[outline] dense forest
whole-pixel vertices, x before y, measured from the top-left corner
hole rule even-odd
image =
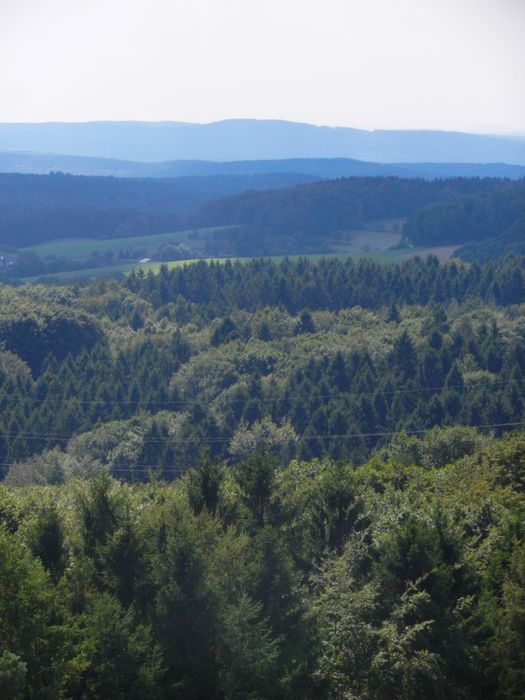
[[[349,231],[360,228],[372,220],[397,217],[406,218],[401,245],[409,255],[412,246],[463,246],[455,254],[470,260],[489,258],[511,252],[524,253],[525,182],[488,178],[456,178],[427,180],[420,178],[378,177],[358,177],[290,185],[309,177],[292,174],[224,175],[167,179],[68,176],[58,173],[46,176],[28,175],[0,175],[0,253],[15,255],[9,266],[1,267],[5,279],[13,279],[122,263],[119,257],[78,261],[63,253],[42,258],[34,251],[22,248],[51,240],[74,238],[97,239],[137,237],[177,230],[225,226],[207,237],[206,245],[188,243],[187,257],[242,257],[320,253],[330,252],[344,241]]]
[[[490,239],[489,245],[498,242],[500,252],[523,252],[525,248],[525,179],[515,184],[507,183],[488,192],[465,195],[449,203],[432,204],[423,208],[408,220],[404,229],[405,234],[415,245],[428,245],[471,244],[467,250],[472,258],[480,242]],[[501,243],[521,243],[521,250],[506,250]],[[484,253],[482,257],[497,257]],[[459,254],[462,258],[465,250],[460,250]]]
[[[492,237],[483,238],[481,241],[474,241],[462,247],[459,251],[461,258],[465,260],[478,261],[497,258],[507,254],[516,254],[521,255],[525,254],[525,214],[522,213],[502,234]]]
[[[246,190],[281,188],[313,178],[292,173],[251,175],[227,175],[158,179],[72,176],[61,173],[44,175],[0,174],[0,251],[4,246],[19,247],[34,245],[48,240],[66,238],[114,238],[160,233],[183,227],[185,216],[203,203]]]
[[[456,202],[464,197],[495,195],[494,200],[499,204],[497,193],[510,191],[516,199],[520,198],[523,207],[523,181],[513,182],[493,179],[461,178],[428,181],[419,178],[405,179],[394,177],[354,177],[301,185],[270,192],[248,192],[206,204],[188,216],[187,223],[194,226],[237,224],[243,227],[238,236],[238,243],[246,253],[289,252],[302,252],[322,249],[323,239],[361,226],[370,219],[411,216],[419,213],[422,208],[434,204],[438,212],[445,203],[455,210]],[[418,243],[419,228],[407,225],[407,237],[414,243]],[[507,201],[501,201],[501,209],[507,213]],[[434,238],[430,244],[437,245]]]
[[[416,438],[399,436],[361,467],[330,459],[293,460],[283,469],[267,456],[257,452],[230,468],[206,458],[172,483],[125,484],[102,472],[90,480],[71,480],[61,485],[0,489],[0,695],[11,700],[77,698],[189,698],[405,699],[522,698],[525,662],[524,611],[525,583],[525,434],[517,434],[496,440],[467,427],[432,430]]]
[[[236,238],[238,252],[245,254],[294,253],[322,251],[328,238],[362,226],[372,218],[409,217],[403,232],[410,243],[417,245],[437,245],[462,244],[501,235],[514,224],[520,229],[521,239],[525,238],[525,232],[521,226],[525,205],[525,180],[515,182],[491,179],[461,178],[428,181],[420,179],[380,178],[358,177],[302,185],[277,191],[244,193],[204,205],[187,217],[188,224],[195,226],[238,224],[242,227],[237,234],[226,234]],[[500,244],[499,254],[512,251]]]
[[[525,260],[517,257],[478,266],[455,263],[441,265],[433,258],[393,266],[335,261],[307,262],[200,263],[155,274],[132,274],[125,284],[103,280],[86,287],[28,286],[1,289],[0,334],[3,345],[0,378],[0,469],[12,483],[60,478],[108,467],[116,475],[122,467],[129,479],[147,480],[152,469],[162,477],[192,465],[202,452],[234,462],[254,446],[265,443],[283,464],[292,457],[364,460],[394,432],[458,423],[475,426],[513,423],[523,418],[525,355],[524,327],[519,305],[525,301]]]
[[[482,264],[413,259],[397,266],[339,260],[193,264],[154,274],[132,273],[125,282],[101,279],[88,285],[0,285],[0,698],[207,698],[446,699],[517,698],[523,697],[525,569],[525,257],[511,256]]]

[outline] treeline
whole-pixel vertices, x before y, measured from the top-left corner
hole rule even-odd
[[[292,463],[280,470],[270,458],[258,453],[230,469],[206,459],[174,484],[121,485],[106,474],[61,486],[0,490],[0,695],[11,700],[59,700],[67,698],[265,699],[402,698],[407,699],[522,698],[525,662],[525,527],[524,473],[525,439],[522,433],[496,441],[464,428],[432,431],[418,439],[398,439],[362,467],[322,460]]]
[[[186,212],[203,201],[198,197],[193,197],[191,192],[172,181],[74,176],[57,173],[48,175],[0,174],[0,244],[18,247],[34,245],[51,239],[72,237],[103,238],[156,233],[174,228],[179,224],[181,212]]]
[[[126,284],[104,279],[86,286],[0,286],[0,691],[9,700],[60,700],[68,698],[321,699],[522,698],[525,662],[525,434],[525,389],[524,257],[476,265],[416,260],[398,266],[306,261],[195,266],[148,276],[132,275]]]
[[[63,480],[105,467],[126,479],[170,478],[195,463],[204,451],[234,463],[263,443],[283,464],[292,457],[364,460],[394,432],[457,423],[494,426],[500,432],[523,419],[525,395],[525,330],[519,304],[524,302],[523,259],[516,258],[477,267],[417,260],[390,267],[360,264],[255,261],[246,265],[201,264],[154,275],[130,277],[127,285],[105,281],[86,287],[27,287],[2,288],[0,396],[0,469],[13,484]]]
[[[189,302],[211,307],[217,315],[224,314],[235,308],[253,310],[279,305],[294,313],[303,309],[324,309],[335,310],[356,306],[373,309],[392,304],[423,304],[455,301],[460,303],[472,297],[502,305],[522,303],[525,299],[525,272],[524,259],[519,257],[489,262],[482,265],[466,265],[455,261],[440,265],[436,257],[424,259],[415,258],[398,265],[383,265],[366,259],[356,262],[350,258],[345,260],[323,259],[315,263],[306,260],[285,260],[279,265],[268,260],[258,259],[243,263],[211,263],[201,262],[171,269],[162,268],[159,275],[133,271],[126,282],[128,289],[146,299],[156,307],[175,301],[180,297]]]
[[[156,213],[138,210],[134,208],[118,209],[111,208],[105,209],[92,207],[86,208],[55,208],[45,209],[21,207],[17,208],[0,207],[0,245],[7,245],[9,250],[15,250],[19,247],[36,245],[52,239],[77,238],[114,238],[155,234],[176,229],[180,225],[181,217],[174,213]],[[34,261],[31,268],[32,275],[40,273]],[[44,261],[41,261],[42,270],[47,271]]]
[[[292,174],[244,176],[239,175],[154,179],[73,176],[58,173],[45,176],[9,174],[0,174],[0,245],[16,248],[64,237],[113,238],[157,233],[180,228],[234,225],[209,239],[205,253],[210,256],[227,253],[232,256],[276,255],[325,251],[345,233],[374,219],[409,217],[403,233],[413,244],[427,246],[469,243],[505,235],[493,250],[498,253],[520,250],[525,197],[523,180],[513,181],[491,178],[454,178],[430,181],[419,178],[379,177],[355,177],[284,187],[299,177]],[[39,267],[34,260],[31,264],[35,270]]]
[[[504,236],[511,227],[516,227],[515,236],[516,242],[521,232],[521,242],[525,243],[525,229],[523,225],[525,214],[525,180],[515,183],[508,182],[491,191],[461,196],[448,203],[436,203],[426,206],[416,214],[409,218],[404,228],[404,233],[415,245],[439,245],[466,244]],[[463,256],[463,251],[459,250],[459,255]]]
[[[53,173],[44,175],[0,174],[0,245],[18,247],[35,245],[48,240],[72,237],[95,238],[113,238],[161,233],[182,227],[184,217],[191,211],[206,202],[249,189],[267,189],[292,185],[309,177],[290,174],[244,176],[240,175],[200,177],[160,178],[121,178],[98,176],[78,176]]]
[[[462,247],[458,252],[462,259],[469,261],[479,261],[501,257],[507,254],[512,254],[521,255],[525,254],[525,215],[521,215],[507,228],[503,234],[470,243]]]
[[[204,200],[249,189],[272,189],[294,184],[301,177],[309,177],[292,173],[230,174],[173,177],[153,179],[136,177],[86,176],[65,174],[60,172],[52,172],[47,175],[17,174],[0,173],[0,207],[10,207],[48,209],[85,208],[104,209],[136,209],[146,212],[186,212],[198,205]]]
[[[442,203],[451,203],[452,209],[457,198],[520,188],[522,200],[524,186],[496,179],[456,178],[429,181],[417,178],[405,179],[394,177],[354,177],[297,186],[272,192],[251,192],[214,202],[207,203],[187,217],[188,224],[194,226],[237,224],[243,227],[236,239],[239,254],[259,254],[319,251],[326,242],[326,238],[361,226],[369,220],[413,215],[425,206],[434,203],[438,212]],[[418,243],[418,218],[413,226],[407,226],[407,236]],[[504,210],[506,201],[498,202]],[[438,240],[431,244],[447,244]]]

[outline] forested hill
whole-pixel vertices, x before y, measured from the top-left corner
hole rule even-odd
[[[229,470],[208,460],[173,484],[123,485],[103,473],[93,479],[39,488],[0,489],[0,565],[3,592],[0,597],[1,691],[6,700],[55,700],[59,698],[125,698],[171,700],[253,698],[303,700],[393,698],[437,700],[444,698],[522,698],[525,549],[524,434],[497,441],[464,429],[429,432],[418,439],[393,442],[387,451],[359,468],[326,460],[298,461],[281,470],[271,459],[256,455]]]
[[[513,252],[525,252],[525,180],[521,180],[516,183],[506,183],[487,191],[467,194],[448,202],[441,202],[428,205],[409,218],[404,229],[405,235],[417,245],[441,245],[478,243],[488,239],[496,254],[506,252],[510,243],[521,244],[521,249],[517,245]],[[471,258],[477,250],[475,245],[471,250]]]
[[[304,175],[284,174],[236,175],[170,178],[166,179],[98,177],[76,176],[55,173],[46,175],[0,174],[0,243],[16,246],[32,245],[52,239],[81,237],[86,238],[105,238],[134,236],[165,232],[180,227],[184,216],[203,203],[246,190],[281,188],[314,178]]]
[[[505,234],[512,226],[511,241],[519,244],[513,248],[519,253],[520,229],[516,221],[524,214],[525,180],[512,181],[490,178],[458,178],[431,180],[391,177],[360,177],[305,183],[307,176],[295,174],[225,175],[168,179],[69,176],[58,173],[45,176],[8,174],[0,175],[0,244],[20,247],[62,238],[115,238],[162,233],[176,229],[238,225],[240,229],[217,233],[214,245],[235,255],[249,255],[324,252],[345,233],[371,220],[392,217],[409,217],[404,234],[416,245],[462,244]],[[497,252],[504,253],[511,245],[505,237]]]
[[[70,154],[141,161],[159,161],[189,159],[225,161],[263,159],[347,157],[365,161],[398,162],[453,162],[476,163],[501,162],[525,165],[525,142],[520,138],[454,132],[419,130],[415,131],[364,130],[341,127],[336,128],[279,120],[231,119],[205,124],[170,122],[113,122],[0,124],[0,149],[6,151],[32,151],[44,153]]]
[[[415,243],[442,245],[460,243],[490,235],[503,233],[515,220],[522,210],[525,197],[525,180],[512,182],[493,179],[461,178],[431,181],[419,179],[381,178],[365,178],[344,179],[301,185],[272,192],[256,192],[246,193],[206,204],[187,218],[189,224],[199,226],[238,224],[244,227],[238,239],[247,252],[263,252],[277,241],[282,247],[295,245],[299,250],[318,245],[321,238],[362,226],[368,219],[417,215],[410,219],[406,228],[406,235]]]
[[[503,162],[471,163],[452,162],[448,163],[384,163],[361,161],[350,158],[281,158],[277,159],[230,161],[184,160],[153,162],[142,162],[82,156],[49,154],[25,152],[0,152],[0,172],[45,174],[58,171],[77,175],[133,177],[171,178],[194,176],[205,177],[228,175],[242,176],[286,174],[301,175],[303,181],[356,176],[380,176],[423,177],[428,179],[458,177],[493,177],[517,179],[525,176],[525,165],[511,165]]]
[[[219,316],[238,309],[254,312],[269,307],[283,307],[293,314],[305,309],[337,311],[357,306],[372,310],[393,305],[422,305],[452,302],[463,303],[470,299],[504,305],[525,303],[524,257],[493,261],[473,266],[453,261],[447,264],[439,264],[437,258],[431,256],[427,261],[416,258],[399,265],[386,265],[363,259],[356,263],[352,260],[322,259],[314,264],[305,258],[296,261],[286,260],[276,265],[271,260],[257,259],[243,263],[208,263],[203,261],[169,270],[163,266],[158,274],[133,271],[126,281],[127,288],[146,299],[157,308],[181,299],[201,306]]]
[[[516,254],[521,255],[525,254],[525,215],[520,215],[502,234],[485,238],[480,241],[474,241],[462,247],[459,252],[462,259],[474,261],[484,260],[498,257],[507,254]]]
[[[0,697],[11,700],[64,700],[71,698],[330,700],[522,698],[525,639],[525,257],[512,256],[481,264],[416,258],[397,266],[339,260],[196,264],[156,274],[132,274],[125,283],[102,279],[87,285],[0,285]]]
[[[250,445],[268,442],[284,461],[293,454],[308,458],[326,455],[363,460],[383,441],[382,434],[457,423],[472,425],[508,425],[524,419],[525,335],[522,306],[525,302],[525,259],[518,258],[482,265],[439,264],[434,257],[426,261],[416,259],[399,266],[331,261],[317,263],[255,261],[248,264],[195,264],[154,275],[131,274],[126,284],[104,281],[85,287],[1,287],[0,338],[2,342],[0,381],[0,463],[11,479],[27,473],[40,480],[48,472],[91,472],[102,465],[145,480],[150,469],[161,475],[192,464],[204,448],[216,457],[236,459]],[[333,435],[355,435],[347,440]]]

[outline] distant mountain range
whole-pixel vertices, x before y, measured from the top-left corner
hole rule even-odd
[[[516,179],[525,177],[525,166],[502,163],[390,163],[368,162],[345,158],[307,158],[231,161],[222,162],[198,160],[188,160],[153,162],[143,162],[95,157],[23,152],[0,152],[0,173],[47,174],[51,172],[60,172],[77,175],[155,178],[212,178],[212,183],[201,182],[202,188],[211,185],[218,193],[228,194],[245,189],[272,189],[315,180],[357,176],[381,176],[420,177],[428,179],[458,177],[492,177]],[[192,182],[192,189],[198,183]]]
[[[275,120],[240,120],[235,119],[205,124],[170,122],[7,123],[0,124],[0,151],[26,151],[135,161],[200,160],[223,161],[291,159],[348,158],[377,163],[503,163],[525,166],[525,139],[521,138],[438,131],[368,131],[343,127],[330,127]]]

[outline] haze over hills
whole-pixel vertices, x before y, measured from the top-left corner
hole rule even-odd
[[[0,151],[29,151],[141,161],[188,160],[238,160],[300,158],[349,158],[386,163],[440,162],[488,163],[501,162],[525,166],[525,141],[520,138],[439,131],[368,131],[344,127],[330,127],[276,120],[231,119],[207,124],[172,122],[96,122],[74,123],[0,123]]]
[[[305,175],[299,176],[291,173],[163,178],[122,178],[87,176],[75,176],[58,173],[43,175],[12,173],[0,173],[0,244],[27,245],[49,239],[80,236],[103,238],[108,236],[145,235],[173,230],[181,225],[183,217],[204,203],[246,191],[280,189],[317,179]]]
[[[523,88],[525,0],[360,0],[292,1],[0,0],[0,347],[0,700],[350,700],[525,700],[525,95]]]
[[[439,178],[358,177],[297,183],[292,173],[248,175],[227,175],[168,178],[126,178],[77,176],[58,173],[44,175],[0,173],[0,253],[3,278],[11,280],[60,273],[119,274],[153,258],[154,263],[209,258],[297,255],[376,255],[389,260],[434,252],[447,257],[468,243],[468,259],[498,257],[508,252],[525,253],[525,179],[514,181],[491,178]]]
[[[514,179],[525,177],[525,166],[502,163],[388,163],[368,162],[347,158],[304,158],[231,161],[185,160],[153,162],[144,162],[95,157],[12,151],[0,153],[0,172],[24,174],[48,174],[52,172],[61,172],[76,175],[157,178],[195,178],[202,178],[205,186],[205,178],[224,179],[219,191],[224,189],[228,178],[249,178],[244,189],[259,189],[290,185],[296,182],[357,176],[386,176],[434,178],[465,177],[500,177]]]

